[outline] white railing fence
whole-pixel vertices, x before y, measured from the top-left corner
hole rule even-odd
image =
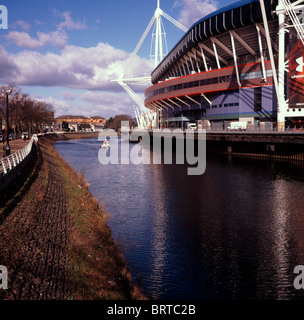
[[[33,135],[28,144],[20,150],[14,153],[7,157],[0,160],[0,177],[4,176],[9,172],[20,164],[30,153],[32,149],[33,143],[37,142],[39,140],[38,139],[37,135]]]

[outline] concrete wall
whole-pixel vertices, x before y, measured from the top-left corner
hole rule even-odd
[[[29,162],[30,157],[31,159],[31,154],[33,151],[34,153],[36,149],[33,144],[33,146],[31,151],[27,156],[27,157],[14,168],[5,174],[5,176],[3,173],[0,177],[0,191],[2,191],[10,185],[21,173],[25,167]]]
[[[254,112],[254,88],[248,88],[240,89],[239,99],[240,103],[239,114],[240,112],[240,117],[246,117],[244,118],[255,117],[270,118],[276,109],[276,101],[274,93],[274,86],[263,86],[262,89],[262,98],[261,96],[262,112]]]

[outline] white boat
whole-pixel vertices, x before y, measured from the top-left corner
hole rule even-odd
[[[100,147],[101,148],[106,148],[104,149],[109,148],[110,148],[110,144],[106,139]]]

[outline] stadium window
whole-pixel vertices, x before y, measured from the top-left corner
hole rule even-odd
[[[228,107],[230,105],[228,104],[224,104],[224,107]]]
[[[222,108],[222,104],[219,104],[219,108]]]
[[[233,74],[232,76],[216,77],[214,78],[204,79],[197,81],[189,82],[181,84],[179,84],[158,89],[151,92],[146,95],[145,98],[153,97],[153,96],[161,94],[165,92],[169,92],[184,89],[200,86],[201,86],[220,83],[224,81],[231,81],[231,79],[235,77]],[[222,94],[228,94],[237,93],[240,91],[237,89],[233,90],[228,90],[222,91],[217,93],[216,96]]]
[[[269,77],[273,76],[272,75],[272,70],[267,70],[266,72],[266,76]]]
[[[243,73],[245,74],[241,74],[240,78],[242,79],[240,80],[247,80],[248,78],[248,73]]]
[[[255,79],[256,77],[256,72],[250,72],[252,73],[248,73],[248,79]]]
[[[252,72],[250,75],[252,80],[253,79],[258,78],[262,78],[262,72],[260,71],[255,71],[257,72]]]

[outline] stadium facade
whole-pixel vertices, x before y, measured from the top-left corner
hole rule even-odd
[[[151,75],[152,86],[145,90],[145,106],[150,109],[158,111],[161,127],[187,127],[188,123],[194,123],[204,126],[209,125],[222,127],[233,121],[246,121],[248,125],[257,126],[265,126],[279,122],[284,125],[304,126],[304,102],[301,82],[304,76],[303,49],[303,44],[294,28],[290,28],[288,33],[285,28],[288,23],[288,18],[284,12],[284,30],[278,12],[278,0],[263,0],[264,16],[260,0],[244,0],[216,11],[196,22],[156,68]],[[282,72],[282,63],[286,70]],[[289,59],[289,69],[286,63]],[[279,107],[281,113],[279,118]]]

